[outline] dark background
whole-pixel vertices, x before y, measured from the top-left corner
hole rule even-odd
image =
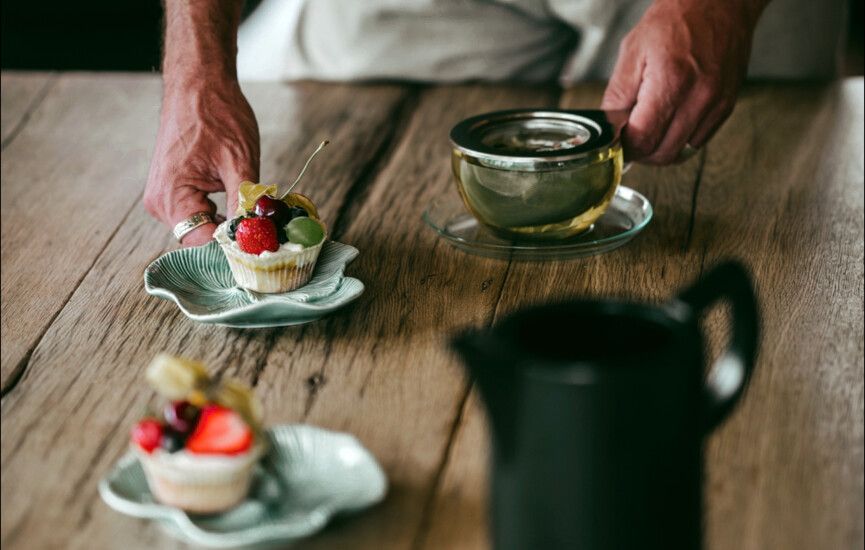
[[[58,70],[103,70],[154,71],[159,69],[161,50],[162,7],[160,0],[2,0],[2,42],[0,46],[0,65],[4,69]],[[850,42],[844,70],[848,74],[863,74],[863,0],[848,0],[850,4]],[[247,11],[256,3],[248,2]]]
[[[0,42],[0,63],[4,69],[113,70],[158,70],[160,63],[162,9],[160,0],[2,0],[2,38]]]

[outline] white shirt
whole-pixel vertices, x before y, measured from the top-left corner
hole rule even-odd
[[[292,80],[305,79],[345,81],[379,79],[404,79],[433,82],[525,80],[546,81],[557,79],[565,84],[587,79],[606,79],[611,74],[621,40],[642,15],[652,0],[264,0],[242,25],[239,34],[238,74],[244,80]],[[832,77],[836,74],[839,50],[843,38],[844,0],[774,0],[763,15],[756,31],[749,75],[766,78]]]

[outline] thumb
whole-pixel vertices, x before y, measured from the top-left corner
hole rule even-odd
[[[601,102],[601,109],[608,110],[621,110],[630,111],[636,103],[642,79],[643,69],[645,65],[641,56],[630,51],[624,46],[620,51],[617,61]]]

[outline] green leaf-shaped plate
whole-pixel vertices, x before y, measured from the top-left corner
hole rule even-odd
[[[267,429],[268,451],[256,471],[252,487],[246,500],[233,509],[221,514],[193,515],[155,501],[150,491],[141,465],[134,454],[127,454],[99,484],[100,495],[111,508],[130,516],[153,519],[170,534],[190,543],[212,548],[227,548],[282,544],[316,533],[336,514],[355,512],[379,502],[384,498],[387,488],[386,476],[372,454],[353,436],[305,425],[282,425]]]
[[[358,250],[352,246],[330,241],[323,246],[312,277],[308,284],[293,291],[280,294],[264,294],[237,287],[226,259],[217,242],[212,241],[204,246],[174,250],[158,258],[147,267],[144,273],[145,289],[149,294],[175,302],[184,314],[195,321],[240,328],[261,328],[302,324],[314,321],[354,300],[361,295],[365,287],[360,280],[344,276],[345,266],[358,255]]]

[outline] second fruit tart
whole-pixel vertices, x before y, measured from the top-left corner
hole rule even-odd
[[[262,436],[260,406],[247,386],[233,380],[213,381],[200,363],[160,354],[153,361],[147,371],[147,380],[167,402],[161,414],[147,414],[131,430],[131,445],[142,464],[151,492],[158,501],[194,513],[213,513],[225,511],[240,503],[248,493],[254,467],[265,451],[265,444]]]

